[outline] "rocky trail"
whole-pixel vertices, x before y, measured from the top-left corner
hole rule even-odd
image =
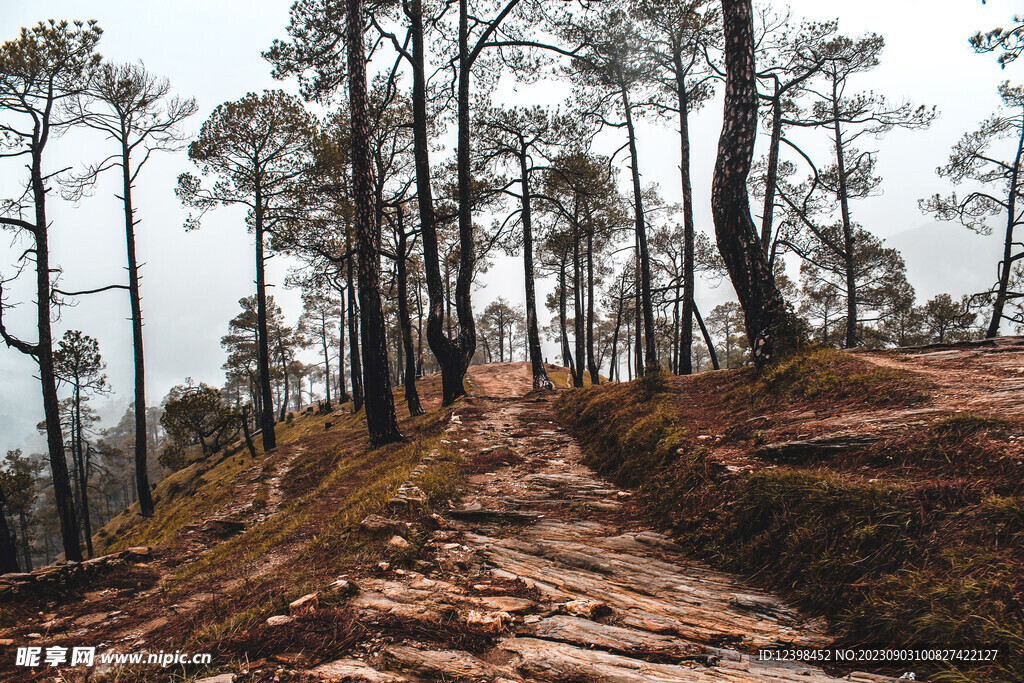
[[[480,367],[472,376],[473,403],[458,411],[442,443],[485,465],[471,477],[461,506],[452,510],[426,543],[435,555],[427,574],[387,567],[377,576],[358,579],[358,592],[348,600],[364,622],[380,625],[399,618],[407,627],[368,642],[356,656],[319,666],[308,673],[325,681],[436,681],[467,680],[506,681],[838,681],[818,668],[799,663],[759,661],[755,650],[768,647],[823,647],[829,643],[822,621],[807,619],[773,595],[751,587],[739,577],[712,570],[695,561],[665,535],[636,524],[629,510],[630,493],[614,488],[581,463],[581,451],[553,419],[550,395],[528,396],[530,378],[522,365]],[[446,623],[465,624],[500,636],[485,650],[436,649],[414,635]],[[892,680],[870,674],[854,673],[843,680]]]

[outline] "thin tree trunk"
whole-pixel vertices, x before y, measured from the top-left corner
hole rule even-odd
[[[644,375],[643,340],[642,300],[638,248],[634,255],[634,331],[633,339],[634,349],[634,362],[636,378],[640,378]]]
[[[276,447],[274,411],[270,378],[268,330],[266,300],[265,270],[263,236],[264,231],[263,218],[264,209],[261,186],[257,183],[255,189],[255,207],[254,214],[257,288],[257,326],[259,386],[261,397],[261,436],[264,452],[268,452]]]
[[[559,322],[561,337],[563,362],[568,367],[571,376],[574,380],[576,373],[573,358],[571,353],[567,335],[566,292],[566,282],[565,273],[567,253],[563,253],[559,263]]]
[[[5,573],[14,573],[19,572],[19,566],[17,556],[17,545],[15,535],[9,527],[7,522],[6,509],[6,500],[2,488],[0,488],[0,572]]]
[[[551,390],[553,386],[545,371],[538,327],[533,252],[532,199],[527,149],[522,146],[519,155],[520,169],[522,221],[523,231],[523,256],[526,303],[527,341],[528,355],[531,365],[534,390]]]
[[[363,0],[348,0],[347,47],[349,103],[352,134],[352,166],[355,225],[358,253],[358,272],[362,358],[364,376],[366,420],[371,448],[403,439],[398,429],[388,368],[387,340],[380,293],[380,224],[375,221],[370,131],[366,76],[366,58],[363,41]]]
[[[835,79],[833,79],[832,110],[834,121],[834,140],[837,163],[838,184],[843,234],[843,255],[845,274],[847,299],[846,304],[847,313],[845,337],[845,347],[850,348],[857,346],[858,298],[855,268],[856,250],[854,230],[849,210],[848,184],[845,165],[843,142],[839,117],[839,96]]]
[[[712,209],[718,246],[743,309],[746,329],[756,366],[762,365],[774,356],[774,345],[790,345],[792,332],[787,323],[783,299],[777,288],[750,214],[746,183],[751,165],[756,134],[758,98],[756,82],[751,0],[722,0],[725,46],[726,86],[724,108],[724,122],[720,136],[712,188]]]
[[[33,565],[29,540],[28,520],[24,510],[19,510],[19,517],[21,544],[24,571],[29,572],[33,570]],[[0,508],[0,516],[4,513]],[[111,516],[108,509],[108,518]]]
[[[624,88],[621,92],[621,97],[628,136],[628,144],[631,161],[631,170],[634,201],[634,212],[636,236],[640,266],[640,297],[644,335],[645,360],[643,364],[645,371],[657,371],[658,364],[651,285],[652,277],[651,273],[641,189],[638,156],[632,110],[627,91]]]
[[[122,144],[122,192],[126,237],[126,243],[133,342],[134,378],[134,406],[135,416],[134,461],[141,516],[150,517],[154,512],[154,504],[150,490],[147,467],[147,411],[145,388],[145,369],[139,269],[136,252],[135,225],[130,166],[130,150],[124,142],[128,139],[126,134],[121,136]]]
[[[582,284],[583,277],[579,245],[578,223],[574,220],[574,233],[572,242],[574,294],[573,298],[574,312],[574,334],[576,365],[573,381],[574,387],[583,387],[586,358],[585,341],[585,326],[582,297],[586,296]]]
[[[415,355],[412,339],[411,321],[408,300],[408,284],[407,259],[409,255],[403,217],[404,211],[400,205],[397,210],[398,214],[398,221],[397,232],[398,238],[397,269],[398,291],[398,311],[405,362],[404,381],[405,396],[409,413],[413,417],[424,414],[419,398],[416,386]]]
[[[998,335],[1001,323],[1014,261],[1012,254],[1014,228],[1017,222],[1016,209],[1016,202],[1019,191],[1021,162],[1024,155],[1024,124],[1023,122],[1013,169],[1011,173],[1010,188],[1008,199],[1007,222],[1004,241],[1000,276],[993,308],[993,313],[986,334],[986,338],[992,338]]]
[[[278,351],[280,355],[284,386],[283,398],[279,414],[279,421],[284,421],[286,417],[286,413],[290,394],[290,387],[287,358],[285,349],[283,345],[283,341],[279,332],[278,339]],[[301,399],[301,391],[300,393],[300,401]]]
[[[53,361],[51,315],[50,307],[51,295],[48,237],[48,224],[45,212],[46,190],[42,176],[41,144],[37,143],[33,145],[31,164],[31,182],[35,211],[35,221],[36,303],[38,342],[34,350],[39,367],[48,450],[57,511],[60,522],[63,548],[66,560],[82,561],[82,556],[78,533],[78,523],[72,497],[60,420],[59,405]],[[42,145],[44,144],[47,131],[43,131]]]
[[[81,393],[76,379],[74,402],[75,415],[74,420],[76,424],[75,433],[75,444],[77,452],[76,464],[79,483],[79,492],[84,536],[88,557],[92,558],[93,554],[91,535],[91,521],[89,511],[87,484],[88,486],[85,458],[83,447],[84,441],[82,431],[81,400]]]
[[[677,373],[687,375],[692,373],[693,313],[693,302],[695,294],[695,235],[690,165],[690,150],[688,112],[689,103],[685,80],[685,72],[682,66],[681,58],[676,55],[676,81],[680,121],[680,173],[683,203],[684,246],[683,251],[683,300],[680,315],[680,335],[677,353]]]
[[[342,288],[338,288],[340,304],[339,309],[339,325],[338,323],[339,337],[338,382],[339,388],[338,399],[339,403],[344,403],[347,399],[348,395],[345,376],[345,361],[346,315],[346,291]]]
[[[699,310],[694,301],[693,308],[694,315],[708,350],[710,358],[712,362],[712,366],[715,371],[720,369],[719,360],[711,337],[700,314]]]
[[[351,230],[346,232],[347,249],[349,253],[347,260],[348,317],[349,333],[350,357],[350,368],[352,388],[353,412],[357,412],[363,408],[363,392],[362,371],[360,359],[359,338],[359,315],[357,311],[353,267],[353,260],[351,254]]]
[[[589,226],[587,233],[587,305],[586,328],[587,362],[592,384],[597,386],[600,382],[598,367],[596,362],[594,348],[594,326],[595,312],[594,289],[594,266],[593,243],[593,226]]]

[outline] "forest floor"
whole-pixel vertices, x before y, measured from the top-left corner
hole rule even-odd
[[[822,619],[808,617],[743,576],[712,570],[647,519],[635,490],[612,485],[583,463],[586,454],[561,425],[554,406],[558,393],[532,393],[528,363],[473,366],[466,380],[471,396],[444,410],[438,405],[436,377],[420,383],[428,415],[401,421],[410,441],[376,451],[367,450],[361,420],[341,410],[325,417],[305,413],[282,427],[279,448],[252,461],[240,446],[175,474],[158,487],[158,518],[143,521],[127,512],[104,529],[107,551],[152,545],[151,554],[127,560],[84,583],[0,609],[0,678],[7,680],[195,680],[221,673],[216,683],[252,681],[744,681],[891,680],[878,674],[837,672],[798,662],[758,661],[758,649],[825,647],[834,641]],[[902,425],[965,409],[1021,416],[1022,402],[1012,400],[1024,386],[1024,345],[866,352],[855,357],[878,367],[913,372],[931,397],[920,405],[850,411],[856,397],[838,398],[830,410],[774,408],[755,443],[853,431],[893,432]],[[14,667],[14,648],[96,646],[100,652],[213,652],[212,667],[102,666],[86,669]],[[755,468],[750,443],[723,437],[722,408],[702,408],[692,433],[717,445],[714,455],[733,472]],[[551,369],[557,387],[566,384],[565,371]]]

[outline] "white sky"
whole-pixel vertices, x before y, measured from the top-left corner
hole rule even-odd
[[[1024,66],[1017,62],[1001,72],[992,55],[974,55],[966,40],[975,31],[1005,24],[1024,8],[1019,0],[939,0],[925,4],[908,0],[860,0],[853,2],[790,1],[794,20],[839,18],[841,31],[851,36],[874,30],[888,41],[880,67],[860,80],[856,87],[939,107],[940,117],[927,131],[895,131],[873,145],[879,152],[877,170],[884,179],[881,195],[854,204],[854,219],[902,251],[920,301],[944,291],[956,295],[988,286],[994,274],[998,240],[979,237],[958,226],[936,224],[917,209],[917,199],[950,188],[933,174],[958,138],[998,106],[996,85],[1004,79],[1020,79]],[[153,158],[141,174],[135,196],[139,220],[139,257],[145,264],[143,285],[148,401],[155,406],[170,387],[189,376],[219,385],[224,354],[218,342],[238,309],[238,300],[254,291],[253,248],[239,212],[221,208],[209,215],[201,231],[186,234],[181,227],[186,213],[173,194],[177,174],[193,168],[184,154]],[[265,88],[297,89],[273,80],[260,53],[285,32],[290,0],[139,2],[120,0],[37,0],[27,3],[0,0],[0,41],[15,37],[19,28],[47,18],[97,19],[104,30],[99,52],[116,61],[143,60],[151,73],[168,77],[179,94],[196,97],[200,112],[188,124],[195,132],[216,105]],[[111,177],[77,207],[55,199],[50,201],[52,262],[64,267],[64,288],[83,289],[125,281],[123,219]],[[77,307],[64,310],[55,330],[55,340],[67,329],[80,329],[99,340],[116,396],[107,401],[103,417],[117,420],[132,391],[131,337],[126,293],[115,291],[84,298]],[[33,378],[34,364],[17,352],[0,345],[0,453],[9,448],[43,448],[34,426],[42,417],[38,382]],[[692,122],[694,193],[698,228],[711,233],[709,191],[721,113],[719,99],[708,105]],[[678,202],[678,136],[670,127],[645,122],[640,130],[639,153],[644,182],[659,182],[665,198]],[[482,279],[485,290],[473,295],[479,308],[498,295],[522,302],[522,270],[519,260],[502,259]],[[48,149],[51,169],[102,158],[108,150],[99,138],[83,133],[53,141]],[[26,304],[7,314],[9,329],[33,340],[30,290],[15,290],[13,300]],[[19,251],[7,233],[0,233],[0,273],[8,275]],[[0,162],[0,189],[6,192],[24,176],[19,161]],[[297,293],[279,287],[272,290],[292,322],[300,309]],[[698,301],[705,310],[732,295],[725,284],[717,290],[702,289]],[[268,282],[282,284],[286,263],[276,258],[269,265]],[[521,97],[504,88],[495,98],[499,103],[522,104]],[[540,85],[553,103],[563,95],[565,85]]]

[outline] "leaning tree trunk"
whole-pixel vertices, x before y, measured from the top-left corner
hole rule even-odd
[[[725,47],[726,86],[724,102],[724,121],[720,137],[712,187],[712,210],[718,246],[745,315],[745,325],[755,364],[761,366],[774,356],[776,346],[788,344],[791,331],[785,321],[784,303],[762,248],[750,211],[746,184],[751,165],[756,133],[758,97],[755,71],[751,0],[722,0]]]
[[[521,209],[523,236],[523,258],[526,296],[527,338],[528,353],[531,366],[534,390],[548,390],[553,388],[553,384],[548,377],[544,368],[542,350],[538,330],[533,253],[532,202],[527,151],[525,147],[520,150],[519,156],[522,192],[521,193]]]
[[[355,227],[358,255],[358,293],[360,305],[360,325],[365,394],[366,420],[371,448],[403,439],[398,427],[388,367],[387,341],[380,292],[380,225],[375,221],[369,113],[366,80],[366,58],[363,41],[363,0],[348,0],[347,47],[349,103],[352,137],[353,196],[355,208]]]
[[[258,377],[261,400],[260,420],[261,428],[261,437],[265,453],[276,447],[274,409],[270,378],[268,329],[266,299],[265,270],[263,236],[264,231],[263,220],[263,202],[261,186],[257,183],[255,190],[255,208],[254,212],[257,294]]]
[[[1024,124],[1022,124],[1015,161],[1011,174],[1007,208],[1007,216],[1000,275],[993,307],[993,313],[986,332],[986,338],[992,338],[998,335],[1000,325],[1002,320],[1005,303],[1008,297],[1008,292],[1014,260],[1012,254],[1012,248],[1014,244],[1014,230],[1018,221],[1016,214],[1017,198],[1020,191],[1020,172],[1022,160],[1024,153]]]
[[[135,224],[132,196],[132,186],[129,161],[130,149],[124,144],[122,150],[122,191],[126,236],[126,245],[133,340],[134,370],[134,407],[135,415],[134,464],[141,515],[145,517],[153,516],[154,506],[149,484],[147,466],[147,424],[145,382],[145,369],[143,341],[139,268],[136,255]]]

